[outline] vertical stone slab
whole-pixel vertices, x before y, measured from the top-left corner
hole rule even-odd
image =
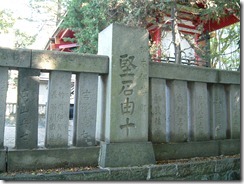
[[[0,67],[0,108],[1,106],[0,111],[0,149],[4,148],[3,147],[4,138],[5,120],[6,102],[7,93],[8,85],[8,68],[2,67]]]
[[[229,102],[228,108],[229,120],[230,134],[230,138],[234,139],[238,139],[242,138],[240,136],[241,125],[240,124],[241,119],[240,114],[240,100],[241,102],[240,95],[240,85],[230,85],[229,90],[229,98],[228,96]]]
[[[187,141],[188,137],[188,123],[187,104],[187,82],[185,81],[173,80],[170,85],[170,142],[183,142]]]
[[[105,141],[108,142],[147,141],[148,139],[148,68],[149,62],[148,47],[147,43],[148,39],[148,35],[147,31],[142,29],[122,26],[117,24],[112,24],[99,34],[99,54],[108,55],[110,59],[109,73],[106,86],[106,90],[107,94],[106,99],[106,114]]]
[[[150,95],[149,93],[150,101],[150,106],[151,112],[150,110],[149,127],[149,140],[150,140],[155,143],[159,143],[166,142],[166,81],[163,79],[151,78],[150,81]]]
[[[40,72],[39,70],[31,69],[19,69],[18,84],[17,108],[16,115],[16,140],[15,145],[17,149],[28,149],[35,148],[37,147],[38,137],[38,111],[39,83],[39,78]]]
[[[97,104],[96,127],[96,140],[100,142],[105,140],[105,134],[104,136],[105,130],[105,121],[106,115],[105,116],[106,103],[105,105],[106,99],[106,87],[107,86],[103,85],[107,83],[103,81],[107,79],[107,77],[103,76],[99,76],[98,79],[98,89],[97,100]]]
[[[139,28],[125,26],[117,24],[112,24],[99,34],[98,54],[109,56],[109,74],[104,79],[106,88],[105,117],[106,115],[104,132],[105,142],[101,142],[101,149],[99,159],[99,165],[102,167],[119,166],[123,165],[123,162],[129,163],[129,165],[138,165],[138,162],[130,155],[136,155],[138,154],[136,150],[130,148],[136,145],[140,147],[140,151],[145,151],[146,154],[145,159],[141,159],[139,165],[151,163],[155,163],[152,144],[147,142],[148,140],[148,84],[149,55],[148,50],[148,34],[146,30]],[[123,147],[123,151],[119,154],[117,149]]]
[[[71,84],[71,72],[52,71],[50,74],[49,82],[48,101],[47,107],[46,128],[46,133],[45,146],[49,148],[62,147],[67,147],[68,145],[68,135],[69,113],[70,100]]]
[[[78,73],[76,79],[76,87],[75,106],[74,127],[74,131],[73,142],[75,146],[94,146],[96,142],[95,138],[96,128],[96,122],[97,100],[98,78],[98,74],[84,73]]]
[[[191,107],[190,111],[191,119],[191,130],[193,134],[193,139],[194,141],[198,141],[209,140],[210,138],[210,126],[209,119],[208,100],[207,83],[196,82],[192,82],[191,84],[190,82],[190,97]]]
[[[226,94],[225,90],[224,85],[220,84],[212,84],[210,88],[210,128],[211,133],[210,135],[212,139],[224,139],[226,138],[227,126],[227,115]]]

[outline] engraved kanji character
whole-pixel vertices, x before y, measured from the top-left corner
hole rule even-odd
[[[120,127],[121,129],[126,128],[126,133],[128,137],[129,134],[129,128],[135,128],[136,127],[134,123],[130,123],[129,120],[129,118],[126,118],[126,124],[122,125],[120,125]]]
[[[132,95],[133,91],[133,89],[131,89],[131,84],[134,82],[132,80],[128,80],[126,81],[122,81],[122,83],[123,85],[121,90],[119,94],[122,94],[120,93],[124,92],[124,95],[129,96],[127,95]]]
[[[133,64],[133,62],[135,57],[133,56],[128,56],[128,54],[123,54],[125,55],[121,55],[120,58],[120,66],[123,72],[129,74],[127,73],[131,72],[131,70],[135,69],[137,66]]]
[[[121,111],[123,114],[130,113],[128,114],[133,114],[134,110],[134,102],[129,100],[129,98],[126,98],[124,103],[121,103]]]

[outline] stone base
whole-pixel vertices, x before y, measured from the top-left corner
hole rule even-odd
[[[0,173],[3,172],[7,171],[6,170],[6,150],[4,149],[0,149]]]
[[[101,145],[99,159],[99,166],[102,167],[119,167],[138,166],[150,164],[154,164],[156,163],[152,144],[151,142],[141,142],[121,143],[109,143],[101,142]]]

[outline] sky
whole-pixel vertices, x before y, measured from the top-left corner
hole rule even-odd
[[[15,29],[19,29],[24,32],[25,32],[30,35],[34,35],[34,34],[38,33],[38,36],[36,42],[32,45],[27,48],[34,49],[44,49],[45,45],[48,41],[49,37],[51,37],[55,29],[55,27],[50,28],[45,25],[45,22],[40,21],[45,17],[42,17],[46,15],[36,14],[35,15],[35,16],[39,21],[30,22],[26,20],[17,20],[14,26]],[[29,4],[29,0],[0,0],[0,10],[9,10],[13,12],[13,17],[17,19],[18,17],[23,19],[24,18],[29,18],[32,16],[32,12]],[[14,39],[15,41],[14,33],[15,32],[11,31],[7,34],[4,34],[0,35],[0,46],[2,47],[6,47],[13,48],[14,46]],[[40,29],[43,28],[42,30]]]

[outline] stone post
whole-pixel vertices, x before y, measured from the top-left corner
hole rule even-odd
[[[74,131],[73,142],[75,146],[94,146],[96,143],[95,139],[96,121],[96,112],[97,96],[98,80],[98,76],[97,74],[87,73],[79,73],[78,75],[77,73],[76,84],[75,108],[74,123]]]
[[[231,84],[229,88],[229,98],[228,115],[229,113],[228,117],[230,137],[232,139],[240,139],[241,133],[241,126],[240,121],[241,123],[240,110],[240,85]]]
[[[46,133],[45,146],[48,148],[66,147],[68,146],[68,142],[69,110],[70,99],[71,79],[71,72],[56,71],[52,71],[50,74],[49,84],[48,99],[47,109],[46,124]]]
[[[39,81],[40,70],[28,69],[19,69],[18,86],[18,93],[16,119],[16,148],[19,149],[28,149],[35,148],[37,147],[38,139],[38,109]]]
[[[1,80],[0,85],[0,117],[0,149],[3,149],[4,136],[5,122],[6,101],[8,85],[8,68],[2,68],[1,66],[0,71],[0,76]]]
[[[148,91],[149,79],[148,74],[149,64],[148,35],[147,31],[139,28],[129,27],[117,24],[112,24],[99,34],[98,54],[106,55],[109,56],[110,61],[109,68],[109,74],[102,79],[106,91],[104,108],[105,106],[105,122],[103,122],[104,126],[101,133],[104,139],[101,143],[99,162],[100,167],[108,167],[127,166],[151,164],[155,163],[155,159],[153,150],[152,143],[148,141]],[[98,107],[102,107],[103,105],[98,104]],[[103,111],[102,109],[98,109],[99,112]]]
[[[226,139],[227,127],[227,121],[228,117],[227,112],[226,95],[225,88],[223,84],[213,84],[210,89],[210,102],[211,106],[210,107],[210,123],[211,133],[210,135],[212,139],[218,140],[222,139]]]

